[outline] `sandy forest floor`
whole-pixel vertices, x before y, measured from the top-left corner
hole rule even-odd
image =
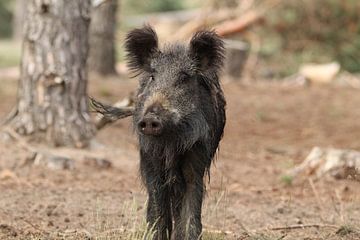
[[[228,118],[219,156],[212,168],[211,178],[204,207],[203,218],[207,239],[273,240],[278,239],[297,240],[360,239],[360,183],[349,180],[322,179],[314,182],[313,187],[307,177],[292,180],[283,176],[285,171],[303,161],[313,146],[333,147],[360,150],[360,95],[358,90],[347,88],[323,87],[283,87],[278,84],[259,84],[245,86],[235,82],[226,82],[224,88],[228,104],[227,112]],[[138,159],[136,139],[132,132],[130,119],[124,119],[98,132],[97,137],[98,145],[92,150],[81,150],[61,149],[51,150],[72,156],[76,160],[74,170],[50,170],[44,167],[26,164],[25,159],[30,155],[17,142],[2,135],[0,139],[0,239],[135,239],[144,227],[143,219],[146,196],[138,175]],[[109,103],[120,99],[136,88],[136,80],[94,79],[90,80],[90,95]],[[13,79],[0,78],[0,119],[2,119],[15,103],[17,82]],[[107,159],[113,164],[109,167],[96,164],[89,156]],[[40,150],[46,147],[28,141]]]

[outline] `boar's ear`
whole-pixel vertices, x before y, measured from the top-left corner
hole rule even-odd
[[[224,57],[224,43],[220,37],[213,31],[199,31],[193,36],[190,42],[190,54],[193,59],[197,62],[199,70],[204,73],[208,72],[209,73],[218,74],[220,70],[223,65]]]
[[[128,65],[131,70],[135,72],[150,71],[150,60],[154,53],[158,51],[158,39],[155,31],[149,26],[145,25],[143,28],[135,29],[128,33],[125,42],[125,48],[127,53],[126,57],[128,62]]]

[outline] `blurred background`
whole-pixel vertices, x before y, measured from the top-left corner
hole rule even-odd
[[[123,62],[123,50],[122,45],[124,33],[133,27],[140,26],[145,22],[152,24],[159,32],[162,39],[187,39],[195,29],[206,27],[211,28],[222,28],[226,31],[223,35],[229,39],[240,40],[250,44],[250,67],[258,70],[251,76],[255,78],[280,79],[298,72],[300,66],[306,63],[325,63],[336,62],[340,64],[342,70],[352,73],[360,72],[360,35],[359,19],[360,3],[356,0],[341,1],[337,0],[282,0],[224,0],[220,1],[210,0],[199,1],[162,0],[124,0],[117,3],[115,31],[116,41],[116,62]],[[0,67],[16,66],[20,61],[20,49],[23,14],[22,0],[1,0],[0,5]],[[101,1],[94,0],[94,4],[102,4]]]

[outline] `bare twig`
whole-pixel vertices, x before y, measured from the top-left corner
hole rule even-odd
[[[29,225],[35,229],[44,233],[49,234],[49,232],[45,231],[47,230],[42,229],[39,227],[35,225],[31,222],[25,219],[21,218],[19,219],[21,220]],[[6,211],[2,208],[0,208],[0,211],[6,213],[6,216],[7,214],[10,218],[15,220],[16,218],[16,217],[7,211]]]
[[[240,32],[246,29],[246,28],[260,20],[263,16],[263,14],[259,12],[254,10],[249,12],[242,16],[236,19],[227,21],[216,26],[215,27],[215,28],[217,32],[220,36],[225,36]]]
[[[29,145],[23,137],[16,132],[13,128],[9,127],[5,127],[4,130],[6,132],[12,137],[26,150],[32,153],[36,153],[39,151],[33,147],[34,146]]]
[[[14,107],[8,114],[3,121],[0,122],[0,126],[2,126],[8,124],[11,120],[17,116],[18,112],[18,108],[16,107]]]
[[[213,226],[209,225],[204,225],[204,232],[212,233],[217,234],[233,235],[235,235],[235,233],[231,231],[225,230],[220,230]]]
[[[340,205],[340,212],[339,210],[341,221],[344,222],[345,222],[345,218],[343,212],[344,214],[344,209],[343,202],[341,198],[340,193],[338,190],[335,190],[335,193]]]
[[[297,225],[284,226],[276,227],[275,227],[263,229],[260,230],[271,230],[275,231],[282,230],[292,230],[296,229],[313,228],[338,228],[338,226],[334,225],[315,224],[314,224],[301,224]]]
[[[100,114],[102,116],[97,119],[95,124],[98,130],[102,128],[106,125],[120,119],[133,115],[134,109],[134,107],[130,106],[134,103],[133,102],[130,98],[120,101],[116,103],[112,106],[104,104],[98,101],[91,97],[90,98],[90,102],[94,111]]]
[[[25,219],[20,219],[35,229],[41,232],[46,234],[50,234],[51,233],[35,225],[31,222]]]
[[[310,178],[308,178],[309,183],[314,194],[319,208],[321,211],[320,217],[322,221],[325,221],[322,215],[322,214],[324,211],[323,207],[322,207],[323,205],[318,192],[316,188],[312,179]]]
[[[229,35],[243,31],[260,20],[273,8],[280,4],[282,0],[273,0],[275,1],[271,1],[263,7],[252,10],[247,11],[244,15],[243,13],[239,18],[229,20],[217,25],[214,27],[219,35],[221,36],[225,36]]]
[[[193,33],[203,28],[208,27],[209,27],[225,20],[233,17],[237,15],[239,15],[238,14],[237,10],[232,10],[222,9],[217,11],[207,10],[200,14],[200,16],[194,19],[189,21],[186,23],[181,27],[171,36],[170,35],[170,40],[176,40],[189,38]]]

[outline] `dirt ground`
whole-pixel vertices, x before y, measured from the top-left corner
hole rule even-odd
[[[285,171],[302,162],[314,146],[342,148],[360,150],[360,93],[355,89],[326,86],[300,87],[285,87],[275,83],[246,85],[235,82],[224,82],[224,88],[227,101],[227,123],[220,152],[211,172],[211,181],[208,185],[203,214],[204,227],[209,239],[263,239],[311,240],[320,239],[360,239],[360,183],[348,180],[321,179],[312,183],[307,176],[292,180],[285,177]],[[137,145],[132,129],[130,119],[124,119],[98,132],[96,142],[91,150],[50,149],[26,139],[33,147],[61,153],[77,159],[73,170],[50,170],[42,166],[27,164],[25,160],[30,154],[17,142],[2,133],[0,140],[0,239],[127,239],[120,237],[123,232],[137,232],[144,225],[143,220],[146,195],[139,179]],[[126,96],[137,84],[136,80],[102,79],[91,78],[89,83],[91,95],[106,102],[111,103]],[[0,119],[2,119],[15,103],[17,81],[13,79],[0,79]],[[97,164],[89,160],[89,156],[107,159],[113,164],[109,167]]]

